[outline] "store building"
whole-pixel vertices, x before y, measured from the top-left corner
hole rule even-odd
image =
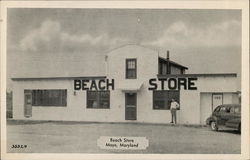
[[[185,74],[188,68],[170,60],[168,55],[164,57],[160,56],[157,51],[138,45],[126,45],[111,51],[104,57],[106,72],[98,76],[91,76],[79,75],[80,77],[18,77],[12,78],[14,83],[13,88],[13,119],[24,120],[52,120],[102,122],[126,122],[165,123],[169,123],[171,119],[170,110],[170,100],[174,97],[180,104],[180,110],[177,111],[177,122],[183,124],[205,124],[206,119],[217,105],[229,103],[239,103],[236,80],[237,76],[235,73],[205,74]],[[100,68],[105,67],[100,64]]]

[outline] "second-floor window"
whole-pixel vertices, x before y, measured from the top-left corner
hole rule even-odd
[[[136,79],[137,73],[136,72],[137,70],[136,59],[126,59],[126,79]]]

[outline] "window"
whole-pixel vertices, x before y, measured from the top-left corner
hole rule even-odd
[[[233,114],[235,110],[234,107],[231,107],[229,111],[232,115]]]
[[[167,74],[167,65],[168,64],[164,63],[162,65],[162,74],[165,75]]]
[[[32,106],[67,106],[67,90],[58,90],[51,89],[47,90],[32,90]]]
[[[171,70],[168,71],[167,63],[165,62],[161,62],[163,61],[159,62],[159,74],[162,75],[170,74],[171,73],[167,73]]]
[[[226,112],[227,110],[228,109],[224,106],[222,106],[219,111],[220,112]]]
[[[136,59],[126,59],[126,78],[129,79],[136,79],[137,74],[136,73],[137,66],[136,65]]]
[[[166,90],[162,91],[153,91],[153,109],[168,110],[170,109],[171,100],[174,99],[179,103],[179,95],[180,95],[179,91],[175,90],[171,90],[165,91]]]
[[[87,91],[87,108],[109,108],[110,104],[110,91]]]
[[[235,107],[235,113],[241,113],[241,108],[239,107]]]

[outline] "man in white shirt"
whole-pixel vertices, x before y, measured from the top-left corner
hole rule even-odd
[[[170,105],[171,117],[171,122],[169,123],[176,123],[174,124],[178,123],[176,121],[176,111],[179,107],[179,104],[173,99],[172,98],[171,107]]]

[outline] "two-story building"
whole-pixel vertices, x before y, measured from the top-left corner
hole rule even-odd
[[[103,59],[105,66],[103,66],[101,62],[99,68],[105,67],[106,72],[98,76],[95,75],[93,69],[93,76],[79,75],[79,77],[18,77],[12,78],[14,83],[13,96],[13,118],[23,120],[51,120],[101,122],[126,122],[165,123],[169,123],[171,119],[170,108],[170,99],[176,99],[180,104],[180,110],[177,111],[177,122],[183,124],[205,124],[206,119],[217,105],[228,103],[238,103],[237,85],[236,82],[237,75],[235,73],[197,74],[186,74],[187,67],[174,62],[169,59],[169,53],[164,57],[160,56],[158,51],[139,45],[125,45],[109,52]],[[100,63],[96,62],[95,65]]]

